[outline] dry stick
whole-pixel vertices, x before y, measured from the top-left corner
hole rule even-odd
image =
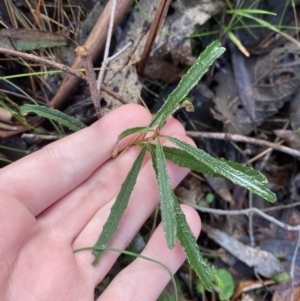
[[[21,135],[21,138],[24,139],[34,139],[35,141],[50,140],[58,140],[62,138],[56,135],[50,135],[34,134],[25,133]]]
[[[130,47],[132,44],[131,40],[130,42],[129,42],[114,54],[110,57],[108,59],[108,63],[109,63],[116,58],[125,51],[126,51],[126,49]]]
[[[150,28],[146,42],[140,61],[137,68],[137,73],[141,76],[143,75],[144,69],[145,69],[148,57],[151,51],[152,46],[160,29],[161,26],[172,0],[161,0],[158,7],[154,18],[151,24]]]
[[[9,94],[7,95],[12,95],[17,97],[20,98],[28,100],[28,97],[24,95],[14,92],[4,89],[0,89],[0,93],[1,92],[6,95]]]
[[[297,11],[295,6],[295,2],[296,1],[292,0],[292,5],[294,17],[295,24],[295,28],[298,28],[298,16]],[[296,36],[296,39],[299,40],[299,35],[298,30],[294,30],[297,32],[295,32]]]
[[[82,73],[78,72],[71,68],[65,65],[48,60],[35,55],[4,48],[0,47],[0,53],[4,53],[5,54],[23,58],[37,63],[46,65],[52,68],[61,70],[85,81],[88,81],[87,77]],[[128,101],[106,86],[102,84],[102,89],[107,93],[118,100],[124,104],[128,104]]]
[[[91,59],[86,48],[82,46],[78,46],[75,50],[77,55],[82,59],[82,61],[88,81],[90,90],[91,98],[93,102],[96,113],[98,119],[100,119],[102,114],[101,115],[100,95],[98,92],[97,88],[96,77]]]
[[[101,85],[103,81],[107,65],[108,65],[109,61],[108,57],[109,55],[109,50],[111,42],[111,39],[113,31],[114,21],[115,17],[117,0],[112,0],[112,5],[110,19],[109,25],[106,42],[105,48],[103,61],[101,67],[98,78],[97,83],[97,89],[100,96],[101,94]]]
[[[4,130],[11,131],[26,130],[27,128],[28,127],[22,126],[11,125],[0,121],[0,129]]]
[[[267,162],[271,155],[272,151],[271,151],[269,152],[268,152],[264,158],[260,167],[260,170],[263,170],[265,165],[266,165]],[[277,136],[274,142],[278,144],[280,143],[280,144],[284,142],[283,140],[279,140],[281,139]],[[289,124],[289,122],[286,122],[283,128],[285,130],[286,130]]]
[[[300,158],[300,151],[284,146],[279,145],[275,143],[266,141],[264,140],[258,139],[237,134],[217,133],[205,132],[201,132],[187,131],[186,134],[190,137],[197,138],[201,138],[216,139],[225,140],[227,139],[235,141],[248,143],[255,144],[268,147],[285,153],[290,155],[296,157]]]
[[[292,260],[291,264],[290,275],[292,283],[292,288],[291,297],[290,301],[294,301],[294,279],[295,267],[297,255],[300,245],[300,231],[299,229],[298,234],[296,244]]]
[[[261,152],[257,155],[253,157],[244,163],[245,165],[249,165],[259,159],[266,155],[270,154],[274,149],[273,149],[269,147],[270,148],[268,148]],[[283,143],[283,141],[279,141],[278,143]]]
[[[46,65],[55,69],[58,69],[75,76],[85,81],[87,81],[87,77],[83,74],[74,70],[71,68],[65,65],[51,61],[41,57],[35,55],[17,51],[0,47],[0,53],[4,53],[5,54],[23,58],[37,63]]]
[[[100,73],[98,79],[100,79],[101,83],[103,81],[105,73],[105,71],[110,62],[112,61],[125,51],[126,51],[127,47],[128,49],[132,44],[132,42],[129,42],[118,51],[110,57],[109,56],[106,60],[105,68],[103,69],[103,63],[102,61],[102,65],[100,69]],[[100,90],[98,93],[99,93],[101,99],[101,88]],[[101,84],[101,87],[105,92],[105,90],[103,88],[103,84]],[[102,70],[105,70],[103,72],[102,74]]]
[[[255,247],[255,242],[253,230],[253,214],[251,213],[249,213],[248,218],[248,228],[250,240],[250,245],[251,247]],[[249,209],[253,208],[253,195],[250,191],[249,194]]]
[[[298,206],[300,206],[300,202],[296,202],[294,203],[285,205],[281,205],[273,207],[262,209],[263,212],[270,212],[272,211],[284,209],[291,208]]]
[[[281,228],[282,228],[288,231],[300,231],[300,225],[295,226],[291,226],[278,220],[271,216],[265,213],[261,210],[255,207],[241,210],[228,210],[214,209],[202,207],[188,203],[183,201],[184,203],[188,204],[200,212],[209,213],[220,215],[244,215],[249,216],[249,214],[257,214],[259,215],[270,222],[275,224]],[[182,201],[181,198],[180,201]]]
[[[109,15],[111,10],[111,1],[109,1],[101,15],[99,17],[94,27],[83,46],[85,46],[88,50],[93,62],[99,57],[101,53],[104,48],[106,37],[108,24],[110,19]],[[50,102],[52,106],[58,108],[63,106],[67,100],[68,97],[74,92],[74,88],[78,86],[79,82],[78,78],[68,75],[64,79],[58,90],[51,100]],[[115,27],[119,24],[130,7],[131,7],[133,0],[118,0],[115,21]],[[74,62],[73,61],[72,68],[75,70],[82,67],[81,59],[77,56]],[[117,93],[111,94],[113,97],[118,94]],[[123,98],[124,102],[122,103],[129,103]],[[118,100],[121,100],[119,96]]]
[[[290,275],[292,279],[292,288],[291,301],[293,301],[293,288],[294,271],[295,263],[300,245],[300,225],[296,226],[291,226],[276,219],[257,208],[250,208],[242,210],[226,210],[214,209],[202,207],[185,202],[187,204],[199,211],[202,212],[210,213],[220,215],[246,215],[248,216],[255,213],[259,215],[264,218],[270,222],[275,224],[284,229],[290,231],[296,231],[298,232],[298,236],[296,244],[294,251],[292,262],[291,264]]]

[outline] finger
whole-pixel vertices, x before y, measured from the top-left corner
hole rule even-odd
[[[73,241],[87,224],[98,210],[116,197],[119,192],[121,185],[124,181],[134,161],[140,151],[140,147],[131,147],[123,154],[119,158],[109,160],[94,172],[92,176],[81,185],[75,189],[62,199],[42,213],[38,218],[39,223],[45,228],[51,229],[55,229],[56,233],[71,242]],[[170,135],[174,135],[175,132],[179,135],[184,135],[184,130],[181,124],[176,119],[169,119],[163,131],[163,134]]]
[[[111,157],[111,152],[119,134],[125,129],[132,127],[147,125],[151,118],[149,114],[142,106],[134,105],[125,105],[108,114],[92,125],[59,141],[53,143],[33,154],[5,168],[0,171],[0,189],[9,194],[22,201],[24,204],[35,216],[78,185],[87,179],[97,168]],[[130,137],[120,142],[120,149],[124,148],[132,139]]]
[[[112,281],[107,289],[103,292],[98,301],[113,300],[131,301],[136,300],[152,301],[157,299],[167,284],[170,280],[169,272],[162,266],[152,262],[139,258],[138,257],[135,261],[119,273]],[[156,230],[142,253],[142,255],[163,263],[174,273],[175,273],[185,260],[185,255],[178,241],[172,250],[168,249],[164,234],[162,225],[160,224]],[[201,223],[200,222],[199,216],[195,210],[186,205],[182,207],[188,222],[194,234],[198,236],[200,232]]]
[[[159,197],[156,177],[153,170],[152,162],[148,162],[143,168],[139,174],[135,187],[130,198],[129,204],[123,216],[116,232],[110,244],[110,246],[121,249],[125,248],[131,241],[141,227],[159,203]],[[97,240],[103,226],[109,216],[111,207],[116,199],[113,199],[97,212],[83,230],[74,241],[73,245],[73,249],[77,249],[85,247],[93,246]],[[95,270],[96,276],[96,283],[102,280],[113,264],[119,254],[113,253],[105,253],[101,259]],[[175,187],[184,177],[188,173],[187,169],[181,168],[170,162],[167,162],[168,171],[169,173],[171,186]],[[84,269],[89,269],[94,257],[90,252],[86,252],[77,255],[79,263]],[[177,136],[180,140],[190,141],[188,137],[184,136]]]

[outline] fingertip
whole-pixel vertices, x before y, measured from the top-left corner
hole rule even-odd
[[[183,126],[178,120],[171,116],[171,117],[168,118],[166,124],[161,131],[162,134],[173,135],[185,135],[185,130]]]
[[[102,124],[107,124],[111,126],[115,123],[119,123],[121,120],[127,124],[129,129],[134,120],[134,124],[146,125],[150,123],[152,117],[148,110],[142,106],[137,104],[126,104],[122,106],[121,106],[110,112],[98,120],[93,124],[92,123],[91,127],[98,127],[102,128]]]

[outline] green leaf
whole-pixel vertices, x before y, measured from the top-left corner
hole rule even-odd
[[[128,136],[132,134],[140,132],[140,133],[144,134],[154,130],[148,127],[133,127],[135,128],[131,128],[124,131],[119,135],[117,141],[113,150],[112,155],[113,158],[117,156],[118,152],[118,145],[119,141]]]
[[[157,300],[158,301],[174,301],[176,300],[175,297],[170,294],[165,290],[161,293],[161,294]]]
[[[163,150],[166,158],[174,163],[179,166],[188,168],[193,170],[199,172],[205,173],[215,177],[223,177],[221,174],[217,173],[212,169],[211,170],[210,165],[205,162],[196,161],[194,157],[187,152],[183,150],[176,148],[163,146]],[[263,174],[256,170],[252,168],[239,163],[234,162],[220,158],[213,158],[217,160],[224,162],[234,169],[239,171],[240,170],[250,178],[248,179],[262,184],[267,183],[267,179]],[[202,149],[198,151],[206,154]]]
[[[276,16],[276,13],[264,10],[258,9],[252,9],[254,8],[248,9],[243,9],[239,8],[237,9],[232,9],[226,10],[226,13],[237,15],[241,15],[244,16],[246,14],[264,14]]]
[[[187,143],[175,138],[168,136],[163,136],[167,139],[176,145],[195,159],[195,168],[192,166],[188,167],[197,170],[199,163],[207,167],[207,170],[211,170],[213,173],[209,173],[215,176],[217,175],[228,179],[237,185],[241,186],[271,202],[276,202],[276,195],[264,186],[265,180],[261,183],[260,179],[265,179],[261,176],[257,176],[257,172],[250,170],[250,172],[246,166],[236,163],[231,162],[229,165],[227,160],[221,159],[216,159],[204,151],[194,147]],[[183,161],[181,159],[180,163],[181,165]]]
[[[244,165],[240,163],[235,162],[221,158],[217,159],[224,162],[227,164],[233,168],[233,169],[240,170],[245,174],[252,178],[253,180],[261,183],[264,184],[268,183],[268,181],[266,177],[260,172],[248,166]]]
[[[192,268],[196,273],[199,278],[207,290],[212,291],[212,283],[211,281],[212,277],[210,273],[209,274],[210,269],[206,262],[203,259],[199,250],[196,239],[191,230],[187,222],[184,214],[181,209],[175,196],[172,191],[173,196],[172,200],[175,208],[177,229],[177,236],[183,249],[186,254],[189,263]]]
[[[176,240],[176,224],[175,213],[172,199],[173,195],[173,192],[171,187],[164,155],[161,143],[158,137],[156,145],[156,151],[155,156],[153,161],[156,165],[157,175],[157,180],[158,184],[161,203],[160,205],[163,227],[167,242],[168,246],[170,249],[174,247]]]
[[[223,301],[229,300],[232,296],[234,292],[235,286],[234,281],[232,275],[228,270],[224,269],[219,269],[217,270],[216,270],[214,275],[215,279],[215,281],[217,284],[219,295],[220,300]]]
[[[155,172],[157,178],[158,171],[157,166],[156,149],[156,145],[150,144],[149,145],[149,150],[151,154],[152,161],[152,165]]]
[[[272,280],[276,281],[277,282],[281,282],[288,281],[290,279],[290,275],[286,272],[279,272],[275,274],[272,278]]]
[[[202,52],[197,60],[194,64],[182,78],[180,82],[176,88],[168,97],[166,101],[154,117],[150,123],[149,127],[153,127],[158,125],[161,128],[165,123],[167,119],[177,107],[180,103],[188,94],[195,86],[213,63],[226,49],[220,46],[220,41],[215,41],[206,48],[204,52]]]
[[[212,176],[218,177],[219,175],[212,170],[208,164],[197,161],[194,156],[191,155],[187,152],[183,150],[176,148],[163,146],[163,150],[165,155],[165,158],[170,161],[181,167],[185,167],[195,171],[204,173],[208,174]]]
[[[147,133],[153,131],[153,129],[148,127],[133,127],[135,128],[131,128],[124,131],[118,136],[117,143],[124,138],[130,135],[138,132],[143,133]]]
[[[148,145],[145,145],[138,156],[121,187],[120,191],[111,209],[111,212],[105,224],[104,224],[102,232],[99,237],[95,245],[95,248],[103,248],[107,247],[116,231],[124,212],[127,207],[130,197],[137,179],[138,174],[141,168],[144,157],[148,149]],[[94,249],[93,254],[95,255],[95,259],[92,263],[95,267],[103,253],[103,252]]]
[[[79,120],[60,111],[55,109],[44,106],[38,105],[34,105],[26,104],[20,107],[20,112],[22,115],[26,115],[29,113],[34,113],[42,117],[48,118],[48,119],[56,121],[74,131],[77,131],[87,126]]]
[[[227,13],[235,14],[235,15],[248,18],[254,20],[261,26],[265,28],[267,28],[279,34],[299,47],[300,47],[300,45],[299,41],[292,36],[283,31],[279,30],[276,26],[260,18],[258,18],[249,13],[249,10],[246,10],[248,11],[237,9],[239,10],[228,10]]]

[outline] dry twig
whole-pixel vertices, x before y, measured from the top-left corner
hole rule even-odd
[[[187,131],[186,133],[189,137],[198,138],[218,139],[222,140],[226,140],[226,139],[239,142],[243,142],[248,143],[264,146],[280,151],[295,157],[300,158],[300,151],[284,146],[271,142],[255,138],[243,136],[244,135],[235,134],[221,133],[201,132]]]
[[[259,209],[254,207],[242,210],[224,210],[201,207],[185,202],[189,205],[201,212],[209,213],[219,215],[244,215],[248,216],[253,214],[257,214],[270,222],[275,224],[281,228],[282,228],[288,231],[297,231],[298,233],[298,237],[296,243],[295,250],[294,248],[293,258],[291,263],[290,274],[292,281],[292,290],[293,290],[295,264],[298,252],[300,245],[300,225],[295,226],[291,226],[278,220]],[[293,292],[292,292],[291,297],[291,301],[293,300]]]
[[[97,83],[97,89],[100,96],[101,94],[101,85],[103,81],[105,73],[106,68],[109,62],[108,55],[109,57],[109,52],[113,30],[115,16],[117,0],[112,0],[112,4],[110,18],[109,26],[107,34],[106,43],[105,48],[103,61],[101,67],[98,78]]]
[[[76,51],[77,55],[82,59],[82,61],[85,71],[89,85],[90,91],[91,96],[98,119],[101,117],[100,95],[97,89],[96,77],[91,59],[86,48],[82,46],[78,46],[75,51]]]
[[[146,65],[149,54],[150,54],[151,48],[159,31],[166,14],[170,5],[172,1],[170,0],[161,0],[158,7],[154,18],[151,24],[150,28],[146,42],[140,61],[137,68],[137,71],[140,76],[143,75],[144,70]]]
[[[220,215],[244,215],[249,216],[249,214],[257,214],[270,222],[275,224],[281,228],[282,228],[288,231],[300,231],[300,225],[295,226],[291,226],[278,220],[259,209],[255,207],[241,210],[228,210],[214,209],[202,207],[196,206],[198,205],[194,205],[187,203],[190,205],[200,212],[210,213]]]
[[[81,79],[85,81],[87,81],[87,79],[85,75],[80,72],[78,72],[71,68],[65,65],[51,61],[41,57],[35,55],[13,50],[0,47],[0,53],[17,57],[21,57],[27,60],[35,62],[39,64],[47,65],[48,66],[54,69],[62,70],[63,71]]]
[[[109,23],[112,1],[109,1],[103,12],[92,30],[83,46],[87,48],[93,62],[98,58],[102,51],[104,47],[105,40],[107,35],[107,28]],[[50,101],[51,105],[55,107],[61,107],[69,96],[74,90],[74,89],[78,84],[78,78],[72,77],[71,78],[68,74],[64,79],[55,96]],[[114,28],[119,24],[130,7],[133,1],[134,0],[118,0]],[[125,99],[121,97],[116,93],[109,89],[110,93],[109,93],[104,89],[105,85],[102,85],[102,90],[114,97],[123,103],[128,103]],[[82,67],[82,61],[78,56],[73,63],[72,68],[77,69]]]
[[[65,65],[48,60],[35,55],[17,51],[4,48],[0,47],[0,53],[3,53],[9,55],[23,58],[37,63],[46,65],[54,69],[56,69],[61,70],[78,78],[85,81],[88,81],[87,77],[82,73],[75,70]],[[110,88],[103,84],[102,85],[102,89],[107,93],[118,100],[124,104],[125,104],[129,103],[124,98],[120,96],[115,92],[110,89]]]

